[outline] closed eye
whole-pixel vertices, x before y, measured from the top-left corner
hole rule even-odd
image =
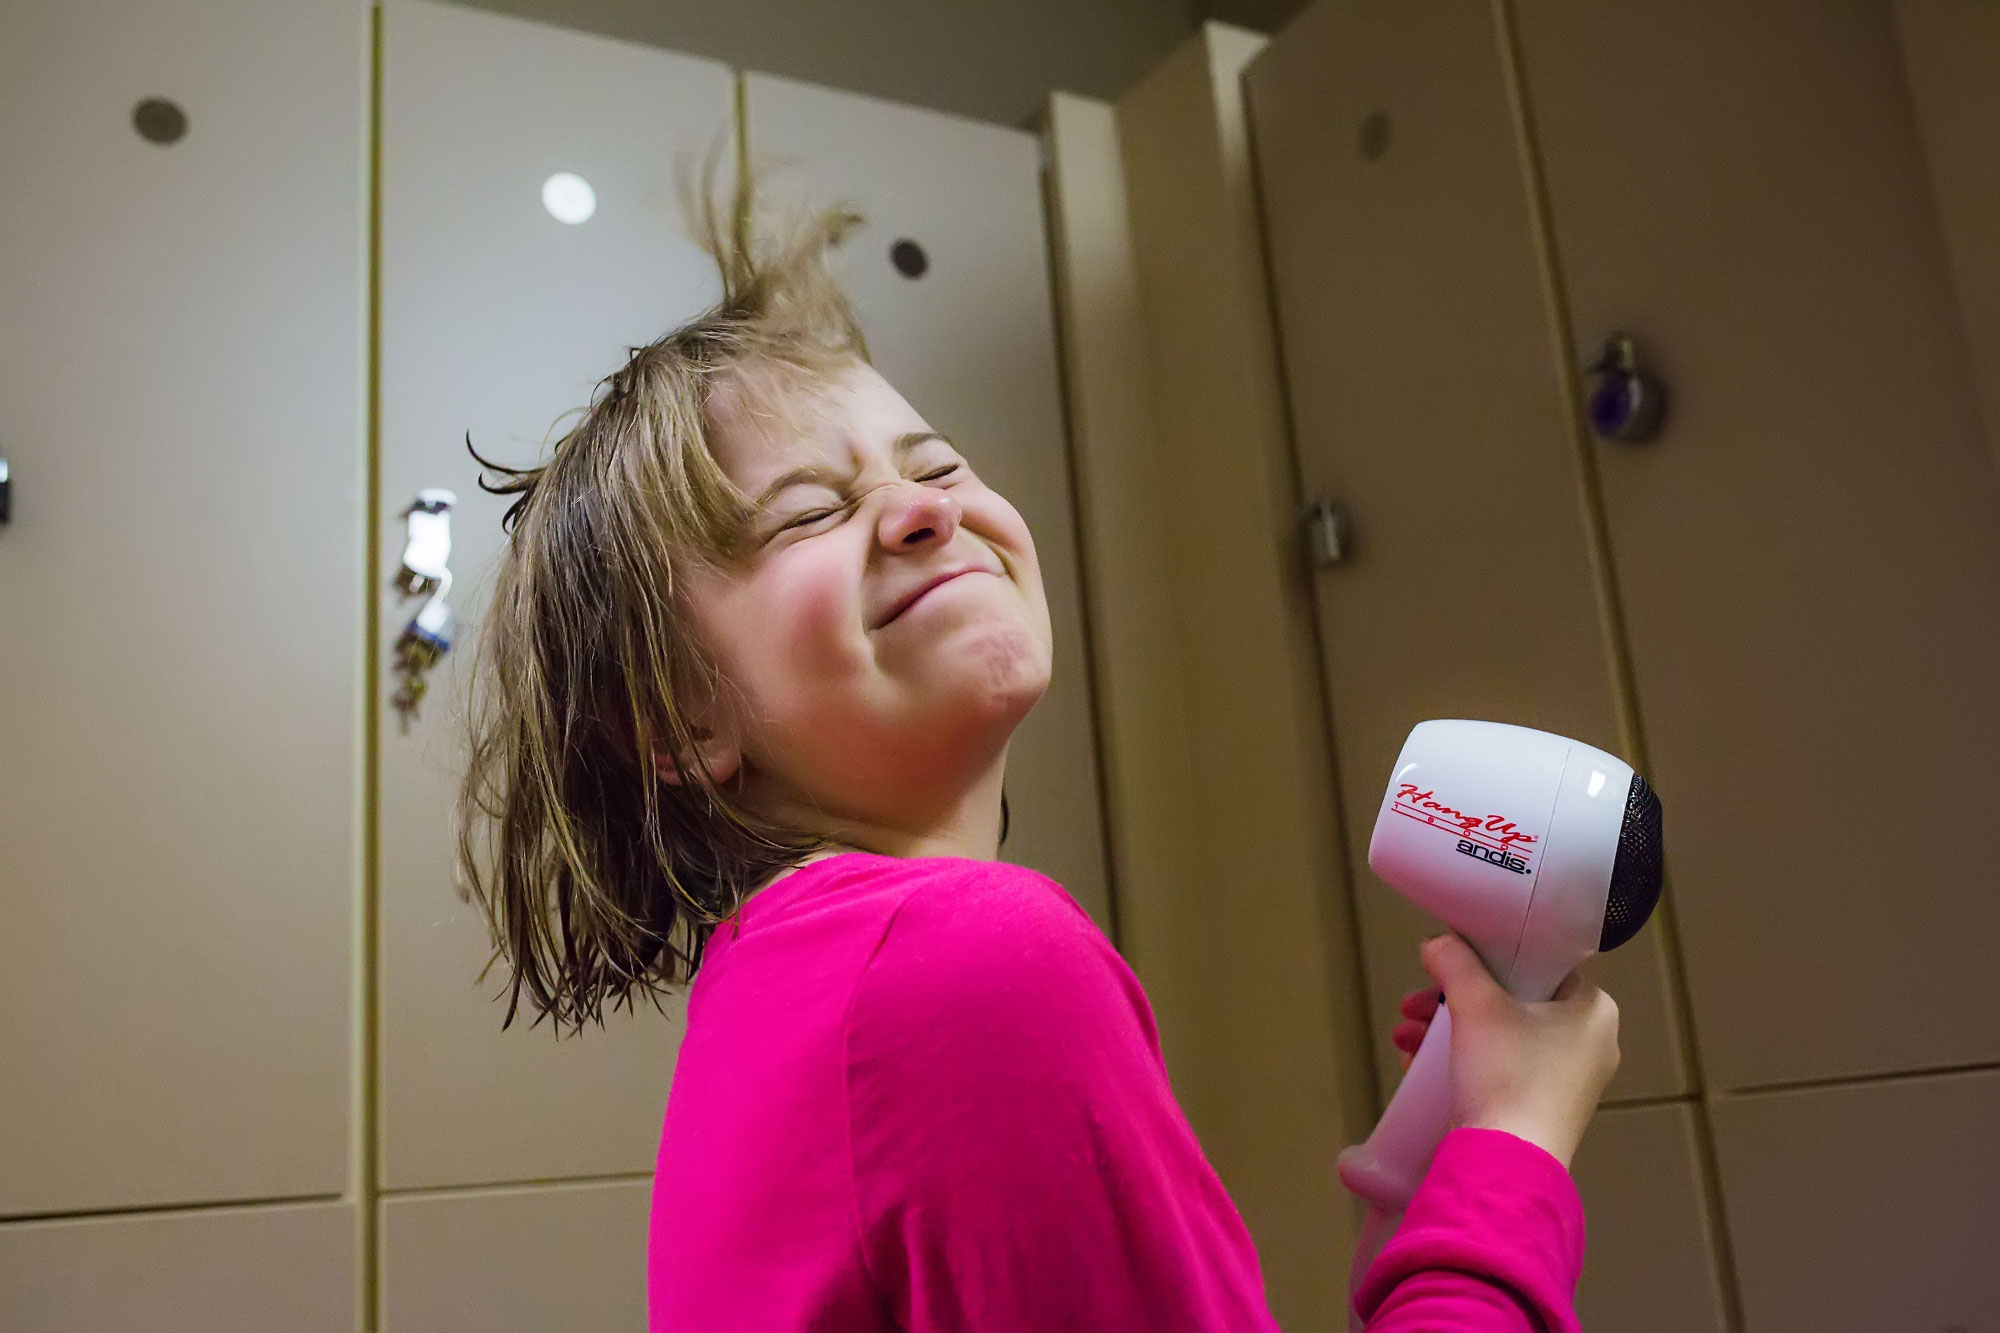
[[[805,513],[779,527],[780,532],[794,528],[806,526],[843,512],[847,505]],[[961,465],[954,463],[917,478],[921,483],[941,480],[958,471]]]
[[[781,525],[780,531],[788,530],[792,528],[806,526],[825,518],[840,513],[841,509],[830,509],[819,511],[809,512]]]
[[[852,508],[849,504],[837,504],[832,508],[816,508],[778,525],[778,532],[789,532],[794,528],[807,528],[816,522]],[[965,465],[958,462],[952,462],[918,476],[919,482],[932,482],[942,480]]]

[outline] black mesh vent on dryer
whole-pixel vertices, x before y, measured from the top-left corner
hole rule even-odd
[[[1663,853],[1662,808],[1659,799],[1643,777],[1634,773],[1612,872],[1599,951],[1604,953],[1629,941],[1646,923],[1657,904],[1663,883]]]

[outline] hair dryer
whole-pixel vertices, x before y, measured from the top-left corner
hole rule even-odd
[[[1620,759],[1580,742],[1527,728],[1481,721],[1433,720],[1415,726],[1398,757],[1373,831],[1368,862],[1379,877],[1465,938],[1506,991],[1524,1001],[1545,1001],[1583,959],[1627,942],[1644,925],[1657,903],[1662,881],[1661,805],[1645,781]],[[1354,1267],[1357,1281],[1389,1234],[1383,1225],[1406,1208],[1450,1124],[1450,1011],[1441,1005],[1409,1070],[1368,1140],[1342,1153],[1338,1173],[1348,1188],[1375,1208]]]

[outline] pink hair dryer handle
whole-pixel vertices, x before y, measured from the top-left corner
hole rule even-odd
[[[1441,1004],[1410,1067],[1367,1141],[1344,1150],[1338,1160],[1338,1173],[1344,1185],[1362,1200],[1391,1213],[1402,1213],[1414,1195],[1450,1125],[1451,1099],[1449,1055],[1451,1026],[1449,1009]]]

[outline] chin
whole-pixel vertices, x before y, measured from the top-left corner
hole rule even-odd
[[[1047,641],[1017,623],[994,623],[956,637],[949,648],[960,687],[981,710],[1010,725],[1019,721],[1047,691],[1051,675],[1051,654]]]

